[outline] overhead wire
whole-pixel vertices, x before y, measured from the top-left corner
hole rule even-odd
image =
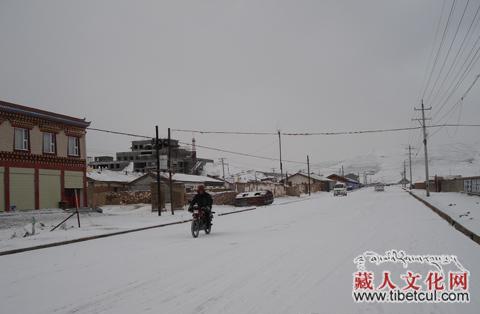
[[[433,74],[435,71],[436,65],[438,61],[438,59],[440,55],[441,50],[443,47],[448,29],[455,6],[457,0],[453,0],[452,3],[448,17],[444,28],[440,43],[437,51],[435,55],[434,61],[430,72],[421,98],[423,99],[424,98],[430,84]]]
[[[432,117],[435,118],[442,110],[456,91],[457,91],[460,86],[471,71],[480,57],[480,46],[475,50],[475,45],[480,41],[480,37],[479,35],[473,46],[469,54],[460,68],[455,77],[449,86],[445,91],[440,98],[441,105]],[[476,52],[470,60],[470,57],[474,51]],[[462,73],[463,68],[468,62],[468,64],[465,68]]]
[[[459,56],[464,54],[463,53],[467,50],[463,48],[466,48],[465,44],[470,38],[473,33],[472,30],[476,29],[480,20],[478,18],[480,10],[480,3],[477,8],[470,24],[456,53],[450,66],[437,91],[433,97],[430,102],[433,103],[435,102],[447,80],[452,72],[452,71],[459,61],[460,60]],[[475,26],[474,28],[474,24],[476,24]]]
[[[456,39],[462,23],[465,16],[466,11],[468,7],[470,0],[467,0],[466,4],[460,19],[457,25],[456,30],[452,39],[451,42],[439,71],[436,79],[430,90],[430,92],[426,98],[426,100],[430,99],[431,96],[435,89],[443,71],[450,55],[453,45],[454,44]]]

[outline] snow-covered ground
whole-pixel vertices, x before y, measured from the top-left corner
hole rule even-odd
[[[338,199],[327,193],[319,193],[310,198],[298,199],[240,214],[215,217],[212,235],[202,234],[197,240],[191,237],[188,223],[64,246],[0,257],[0,302],[3,313],[263,313],[477,313],[480,306],[480,280],[478,280],[480,253],[478,245],[453,228],[432,211],[400,189],[389,187],[383,194],[367,188]],[[391,249],[400,249],[412,254],[455,254],[472,275],[470,286],[471,300],[470,304],[355,304],[352,299],[352,273],[356,271],[353,259],[369,249],[381,253]]]
[[[76,216],[68,220],[62,227],[50,232],[53,227],[69,216],[69,214],[59,209],[24,211],[0,214],[0,251],[15,249],[74,239],[83,237],[110,233],[179,221],[183,221],[191,218],[191,214],[185,210],[175,211],[175,215],[171,215],[170,211],[164,212],[160,218],[157,212],[152,212],[150,204],[138,204],[136,205],[115,205],[102,207],[104,213],[90,212],[80,212],[81,228],[78,228]],[[215,206],[214,210],[218,214],[243,209],[225,205]],[[281,204],[299,200],[299,197],[284,197],[275,199],[274,204]],[[35,218],[35,235],[23,237],[27,232],[32,234],[32,218]]]
[[[412,192],[426,200],[431,204],[451,216],[456,221],[460,223],[465,227],[476,234],[480,234],[480,196],[470,195],[463,193],[448,192],[435,193],[431,193],[429,198],[426,197],[425,190],[412,190]]]

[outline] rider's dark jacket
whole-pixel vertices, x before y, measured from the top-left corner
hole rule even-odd
[[[202,208],[211,209],[213,202],[211,195],[206,192],[205,192],[201,194],[200,193],[195,195],[191,202],[189,207],[190,209],[193,208],[194,205],[197,205]]]

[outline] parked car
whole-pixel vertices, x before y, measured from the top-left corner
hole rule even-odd
[[[374,190],[378,192],[386,190],[385,189],[385,185],[383,184],[379,184],[381,183],[375,185]]]
[[[347,196],[347,188],[346,184],[342,183],[336,183],[333,190],[334,190],[334,196],[339,196],[339,195],[343,196]]]
[[[240,193],[236,196],[235,201],[235,206],[262,206],[272,204],[274,200],[274,197],[272,192],[267,190],[268,191],[257,191]]]

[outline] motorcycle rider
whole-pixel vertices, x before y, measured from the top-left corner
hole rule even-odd
[[[211,225],[211,217],[212,213],[211,211],[213,203],[213,200],[210,194],[205,191],[205,187],[203,185],[199,185],[197,188],[197,193],[194,197],[190,203],[188,211],[193,213],[193,209],[194,205],[196,205],[204,210],[207,218],[207,221],[208,225]]]

